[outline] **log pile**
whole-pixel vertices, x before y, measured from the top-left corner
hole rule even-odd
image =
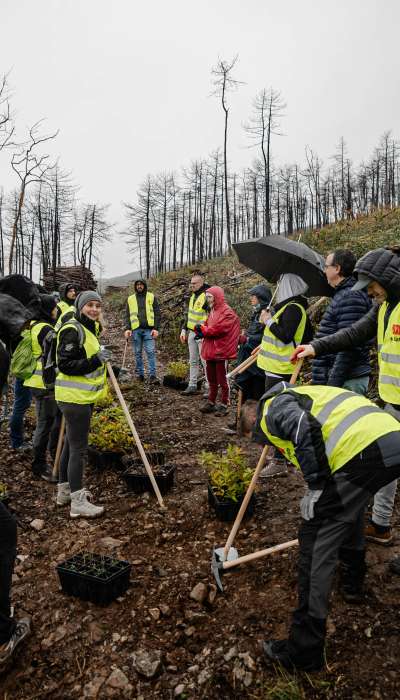
[[[43,284],[47,291],[58,291],[60,285],[67,282],[76,284],[80,291],[89,290],[96,290],[97,286],[97,283],[91,270],[82,266],[72,266],[68,267],[56,267],[55,280],[54,284],[54,275],[52,269],[43,275]]]

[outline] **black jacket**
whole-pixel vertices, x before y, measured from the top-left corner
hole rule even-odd
[[[58,368],[62,373],[73,376],[80,376],[91,372],[100,367],[102,363],[96,355],[88,359],[84,348],[79,341],[79,334],[77,330],[71,327],[64,329],[63,325],[59,332],[57,352],[57,364]],[[95,322],[83,315],[81,316],[77,313],[76,318],[83,326],[96,335],[96,329]]]
[[[139,328],[144,329],[155,328],[153,329],[159,330],[161,321],[161,316],[159,304],[157,298],[154,297],[153,309],[154,311],[154,325],[150,327],[147,321],[145,298],[146,298],[147,284],[145,280],[141,279],[135,281],[134,288],[134,293],[137,299],[138,310]],[[131,330],[130,314],[129,307],[127,301],[125,308],[125,330]],[[136,286],[138,282],[142,282],[145,288],[143,292],[138,292]]]
[[[310,488],[314,489],[323,487],[325,480],[330,477],[331,472],[326,454],[324,441],[322,435],[321,426],[311,413],[312,399],[305,395],[301,395],[290,391],[279,393],[271,402],[267,416],[267,427],[269,432],[284,440],[288,440],[292,442],[295,448],[295,453],[305,480]],[[265,400],[282,389],[277,385],[261,398],[258,411],[258,419],[255,429],[255,434],[258,441],[267,440],[259,424],[263,411]]]
[[[367,253],[358,260],[355,267],[355,273],[362,274],[379,283],[386,290],[390,297],[400,299],[400,254],[384,248],[378,248]]]
[[[316,358],[313,362],[312,375],[312,383],[318,385],[325,385],[342,387],[345,381],[349,379],[369,375],[371,371],[369,360],[370,344],[363,344],[348,350]],[[335,288],[333,299],[322,319],[315,339],[332,335],[343,328],[347,328],[357,321],[371,309],[371,303],[365,291],[351,291],[356,281],[354,277],[347,277]]]
[[[288,305],[284,312],[282,313],[277,322],[272,323],[269,327],[274,336],[286,344],[293,342],[297,328],[301,320],[301,312],[297,305],[298,304],[307,310],[308,304],[306,298],[302,296],[296,296],[282,302],[274,306],[274,313],[278,312],[283,306]],[[301,342],[304,343],[309,343],[313,336],[313,331],[312,324],[307,316],[305,328]]]

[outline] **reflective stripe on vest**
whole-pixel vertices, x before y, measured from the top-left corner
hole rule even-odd
[[[292,374],[293,368],[290,360],[294,347],[301,343],[304,333],[307,318],[305,309],[300,304],[289,302],[280,309],[272,318],[272,322],[277,322],[279,318],[290,304],[296,306],[301,310],[301,319],[296,330],[293,342],[286,344],[275,337],[267,325],[265,328],[260,350],[257,357],[257,366],[263,370],[278,374]]]
[[[388,302],[384,302],[379,308],[378,319],[378,330],[377,334],[378,346],[378,357],[379,369],[378,388],[380,397],[385,401],[389,403],[396,404],[400,404],[400,302],[395,306],[389,316],[386,331],[384,331],[384,321],[388,306]]]
[[[37,360],[36,367],[32,375],[24,381],[24,385],[31,388],[44,389],[46,388],[42,378],[42,349],[38,340],[38,336],[43,328],[49,325],[48,323],[40,322],[32,322],[30,328],[32,351],[33,355]]]
[[[128,297],[128,305],[130,317],[131,330],[137,329],[140,325],[138,314],[138,306],[136,293],[132,295]],[[146,312],[146,317],[147,323],[149,327],[154,327],[154,310],[153,306],[154,300],[154,294],[150,292],[146,292],[145,306]]]
[[[195,298],[194,292],[191,296],[189,301],[187,323],[187,329],[194,330],[195,325],[200,325],[204,323],[207,319],[208,315],[207,311],[203,307],[206,300],[206,296],[205,292],[203,292]]]
[[[61,301],[57,303],[57,307],[60,309],[61,313],[64,313],[70,309],[71,307],[68,303],[64,301]]]
[[[55,386],[55,397],[57,401],[81,404],[90,404],[102,399],[106,394],[107,389],[105,364],[85,375],[79,376],[67,375],[61,372],[57,375]],[[68,328],[74,328],[85,336],[82,345],[88,359],[99,353],[100,345],[98,340],[95,335],[84,326],[73,319],[65,323],[58,334],[57,345],[58,346],[60,335]]]
[[[54,327],[54,331],[58,332],[63,324],[64,323],[68,320],[74,319],[76,310],[75,306],[69,306],[59,317]]]
[[[386,434],[399,430],[399,424],[396,419],[384,412],[367,399],[359,395],[349,391],[332,387],[298,387],[284,390],[308,396],[312,401],[310,412],[320,424],[327,457],[332,474],[339,469],[374,441]],[[295,452],[295,445],[290,441],[281,439],[269,433],[266,420],[269,406],[275,397],[265,402],[261,424],[261,428],[272,444],[279,448],[292,463],[299,467]]]

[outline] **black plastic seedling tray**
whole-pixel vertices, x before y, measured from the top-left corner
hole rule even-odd
[[[79,553],[56,566],[63,592],[67,594],[98,605],[107,605],[125,592],[129,585],[131,566],[127,561],[114,559],[108,556],[89,553]]]
[[[123,469],[122,458],[125,454],[123,452],[103,451],[98,450],[92,447],[88,447],[88,460],[90,465],[100,470],[103,470],[108,468]]]
[[[234,520],[239,510],[244,497],[240,498],[236,503],[230,500],[220,500],[214,493],[210,485],[208,485],[208,502],[210,507],[214,509],[217,519],[224,522],[230,522]],[[254,513],[256,502],[256,496],[253,494],[248,504],[244,517],[244,519],[250,518]]]
[[[152,492],[153,488],[149,477],[146,472],[141,460],[133,460],[128,468],[122,475],[127,485],[128,490],[132,491],[139,494],[148,491]],[[162,495],[166,493],[174,486],[174,481],[175,465],[159,465],[154,467],[154,477]],[[163,470],[157,474],[157,468]],[[134,461],[139,463],[133,464]]]
[[[164,375],[163,380],[163,385],[166,387],[174,389],[181,391],[187,388],[188,384],[189,383],[185,380],[180,379],[172,375]]]

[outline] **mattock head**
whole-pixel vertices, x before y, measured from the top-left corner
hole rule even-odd
[[[218,589],[223,593],[223,588],[221,578],[221,573],[223,573],[223,565],[222,567],[223,562],[219,558],[215,548],[212,553],[211,570],[214,576]]]

